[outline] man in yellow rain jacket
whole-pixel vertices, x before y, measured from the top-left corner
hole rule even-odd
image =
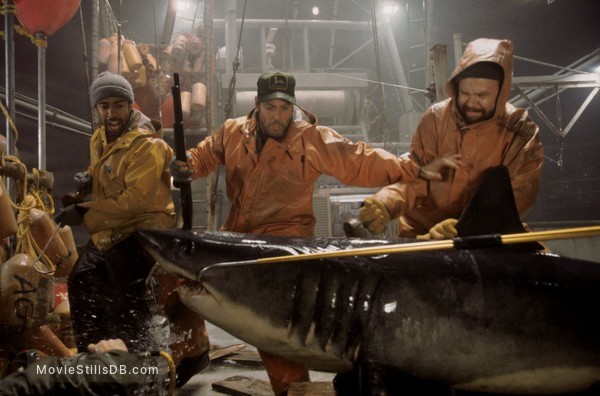
[[[460,155],[461,166],[443,171],[443,180],[419,180],[409,183],[398,183],[384,188],[365,200],[360,212],[361,221],[374,233],[381,233],[390,219],[399,217],[399,236],[426,239],[447,239],[457,235],[454,225],[482,180],[487,170],[499,165],[504,165],[508,168],[518,211],[522,217],[531,209],[535,202],[539,187],[543,155],[538,126],[530,119],[526,110],[517,108],[507,102],[511,88],[513,51],[512,42],[508,40],[478,39],[468,45],[459,65],[455,69],[445,86],[450,98],[433,105],[425,112],[418,126],[411,145],[410,158],[424,166],[436,158],[452,154]]]
[[[79,350],[85,350],[87,345],[99,339],[123,338],[133,352],[139,352],[158,347],[161,340],[152,339],[151,320],[146,282],[156,262],[131,234],[140,229],[167,229],[175,226],[176,216],[170,190],[171,184],[169,165],[173,151],[163,139],[160,122],[152,120],[132,107],[134,99],[132,87],[124,77],[103,71],[91,85],[91,97],[101,124],[95,131],[90,142],[90,165],[86,173],[76,175],[76,183],[90,186],[92,197],[91,201],[69,207],[55,217],[57,222],[74,224],[83,221],[92,238],[83,251],[68,278],[68,289],[72,320]],[[203,367],[207,365],[208,340],[202,319],[189,310],[190,316],[173,325],[184,328],[193,321],[196,326],[185,355],[201,354]]]
[[[254,109],[245,117],[226,120],[219,130],[188,151],[188,163],[172,160],[171,171],[174,178],[203,177],[216,170],[218,165],[225,165],[227,195],[232,205],[229,215],[221,230],[257,234],[306,237],[314,236],[315,220],[312,204],[314,183],[321,174],[333,176],[345,184],[367,187],[379,187],[401,180],[413,180],[418,176],[430,178],[440,177],[439,172],[440,167],[455,166],[455,158],[442,158],[422,169],[410,159],[398,157],[384,150],[371,148],[365,143],[352,143],[332,129],[318,125],[316,116],[296,105],[295,90],[295,78],[291,75],[277,71],[262,73],[257,82],[258,90]],[[264,351],[259,351],[276,395],[284,395],[290,383],[309,380],[308,371],[301,365],[270,354]]]

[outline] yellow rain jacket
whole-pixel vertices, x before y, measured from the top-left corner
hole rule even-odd
[[[190,158],[189,162],[194,178],[206,176],[220,165],[226,166],[226,184],[227,194],[232,206],[228,217],[221,229],[246,233],[309,237],[314,235],[315,219],[313,212],[313,184],[321,174],[333,176],[345,184],[366,187],[379,187],[401,180],[412,180],[418,172],[418,166],[408,159],[402,159],[384,150],[371,148],[365,143],[352,143],[330,128],[318,126],[316,116],[295,106],[294,119],[290,124],[287,135],[281,143],[273,139],[267,139],[260,154],[257,154],[255,134],[257,126],[257,117],[252,110],[247,117],[227,120],[219,130],[188,151]]]
[[[95,131],[90,142],[90,165],[87,172],[92,176],[92,201],[79,206],[90,208],[84,217],[84,222],[93,242],[99,250],[105,251],[137,230],[144,229],[161,229],[174,227],[176,219],[170,188],[169,162],[172,156],[172,150],[161,136],[162,132],[160,123],[154,121],[156,128],[148,117],[134,109],[124,133],[112,143],[107,143],[104,126]]]
[[[460,63],[455,69],[446,85],[449,98],[433,105],[425,112],[418,126],[412,141],[410,157],[423,166],[438,157],[451,154],[461,154],[462,167],[456,170],[446,169],[443,181],[426,181],[418,179],[412,183],[400,183],[384,188],[373,196],[384,203],[393,218],[400,216],[400,237],[411,237],[427,233],[432,226],[445,219],[459,217],[488,169],[502,164],[508,168],[518,210],[522,217],[533,207],[538,193],[543,156],[538,127],[529,117],[526,110],[516,108],[508,102],[511,87],[513,50],[511,40],[478,39],[467,47]],[[498,97],[494,114],[491,119],[467,126],[456,106],[457,90],[452,80],[469,66],[482,61],[495,62],[504,69],[504,78]]]

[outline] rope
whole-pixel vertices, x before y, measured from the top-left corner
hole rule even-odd
[[[20,187],[20,196],[24,198],[17,205],[9,198],[11,206],[18,211],[17,220],[17,228],[15,254],[23,253],[35,259],[33,265],[35,270],[44,276],[52,276],[56,270],[56,266],[45,253],[46,250],[55,237],[58,231],[58,226],[43,248],[39,247],[32,235],[30,227],[32,223],[31,214],[31,209],[39,209],[50,215],[54,212],[54,204],[52,199],[46,188],[42,186],[41,180],[42,174],[39,170],[34,168],[32,172],[33,178],[33,183],[27,184],[27,172],[24,172],[21,180],[16,180],[17,187]],[[2,161],[3,169],[8,161],[17,164],[21,164],[20,160],[14,156],[3,156]]]
[[[8,122],[13,132],[15,139],[15,145],[18,139],[18,132],[16,127],[8,112],[8,111],[4,105],[0,99],[0,107]]]
[[[167,362],[169,366],[169,377],[170,379],[168,393],[169,395],[173,395],[175,391],[176,383],[176,366],[171,356],[171,355],[164,351],[160,351],[160,356],[164,358]]]
[[[17,242],[15,253],[23,253],[31,257],[37,257],[33,264],[35,270],[39,273],[45,276],[50,276],[54,274],[56,267],[45,253],[46,249],[56,234],[56,231],[43,249],[39,247],[32,235],[30,227],[32,223],[30,213],[32,209],[39,209],[37,206],[38,203],[33,195],[27,195],[23,201],[19,211],[18,219]]]
[[[176,388],[176,366],[174,361],[170,354],[165,351],[154,351],[150,352],[145,352],[140,355],[144,357],[155,356],[160,356],[166,360],[169,367],[169,382],[168,395],[174,395]]]
[[[5,4],[0,6],[0,14],[3,15],[11,13],[12,14],[16,14],[16,12],[17,10],[15,5],[13,4]]]
[[[16,14],[16,6],[12,4],[2,4],[4,5],[0,5],[0,15],[11,14]],[[5,38],[5,33],[4,31],[0,31],[0,39],[4,40]]]
[[[47,48],[47,39],[45,34],[43,38],[39,37],[39,38],[34,36],[29,30],[21,25],[16,25],[15,29],[17,33],[22,35],[28,37],[36,47],[40,47]]]

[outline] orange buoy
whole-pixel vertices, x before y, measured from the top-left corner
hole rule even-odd
[[[55,266],[59,265],[65,258],[69,256],[69,251],[60,237],[55,233],[57,225],[43,210],[32,208],[29,213],[30,229],[32,237],[40,249],[46,249],[44,253]]]
[[[0,241],[0,266],[8,259],[9,253],[9,247],[4,241]]]
[[[15,214],[11,206],[11,202],[2,180],[0,180],[0,219],[3,219],[0,223],[0,239],[3,239],[15,234],[17,231],[17,224]]]
[[[176,62],[180,62],[184,59],[187,48],[188,39],[185,35],[181,34],[176,36],[172,44],[171,54],[171,58]]]
[[[65,245],[68,252],[68,256],[63,259],[62,262],[57,265],[56,270],[54,276],[56,278],[62,278],[68,276],[70,272],[78,258],[78,253],[77,248],[72,231],[71,226],[66,225],[59,228],[58,234]]]
[[[63,27],[74,15],[80,5],[80,0],[15,0],[16,15],[21,24],[32,33],[41,32],[45,33],[48,37],[53,35],[56,31]]]
[[[188,52],[193,55],[198,55],[202,52],[203,48],[203,43],[202,41],[199,37],[195,36],[191,36],[188,41],[187,48]]]
[[[135,43],[131,40],[126,40],[123,46],[123,50],[124,56],[127,62],[129,69],[133,71],[137,71],[139,69],[143,66],[142,58],[139,52]]]
[[[192,84],[192,91],[191,108],[193,112],[200,111],[205,107],[206,103],[206,85],[200,82]]]
[[[163,100],[161,106],[161,112],[163,127],[168,128],[173,128],[174,124],[174,110],[173,99],[172,95],[167,95]]]
[[[192,63],[192,72],[197,73],[202,73],[203,71],[203,57],[202,55],[195,57]]]
[[[156,59],[153,55],[148,53],[144,55],[146,68],[148,72],[154,72],[158,71],[158,63]]]
[[[187,91],[183,91],[179,94],[181,94],[181,98],[182,116],[183,120],[187,120],[190,116],[191,110],[191,92]]]
[[[137,45],[137,48],[139,52],[142,56],[144,56],[150,53],[150,47],[148,44],[144,43],[141,43]]]
[[[34,315],[38,304],[41,274],[37,272],[33,265],[33,259],[28,254],[20,253],[13,256],[0,266],[0,324],[4,326],[13,326],[25,329],[30,328],[34,320]]]
[[[130,74],[129,68],[122,51],[121,54],[120,70],[119,71],[118,54],[117,47],[113,45],[109,58],[107,68],[111,73],[116,74],[122,74],[124,77]]]
[[[98,45],[98,62],[101,64],[107,64],[111,52],[111,48],[112,44],[107,38],[103,38],[99,40]]]

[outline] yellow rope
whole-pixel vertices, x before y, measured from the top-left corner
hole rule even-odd
[[[15,145],[18,139],[18,133],[17,129],[10,116],[8,113],[8,111],[2,102],[1,100],[0,103],[0,107],[6,118],[14,134],[15,138]]]
[[[160,351],[160,356],[164,358],[167,362],[169,366],[169,379],[170,377],[168,395],[173,395],[175,391],[176,381],[176,366],[170,354],[164,351]]]
[[[0,5],[0,14],[3,15],[10,13],[15,14],[16,14],[16,6],[13,4],[3,4],[5,5]]]
[[[15,250],[16,253],[22,253],[26,254],[30,257],[35,259],[33,264],[36,271],[45,276],[52,276],[57,268],[54,264],[36,242],[32,235],[30,227],[32,223],[30,213],[33,208],[38,209],[38,201],[31,195],[27,195],[21,204],[17,221],[18,226],[17,231],[17,242]]]
[[[45,276],[52,276],[56,270],[56,266],[45,253],[45,250],[56,235],[56,231],[45,247],[40,248],[31,234],[31,209],[37,209],[41,210],[51,215],[54,211],[54,203],[46,188],[41,185],[41,178],[42,174],[39,170],[34,168],[32,172],[34,182],[30,184],[27,183],[27,172],[25,172],[21,180],[16,180],[16,185],[20,187],[20,196],[22,199],[18,205],[10,199],[11,206],[18,211],[17,220],[17,228],[15,254],[23,253],[34,259],[34,269],[39,273]],[[2,156],[3,169],[8,161],[18,164],[21,164],[20,160],[13,156]]]

